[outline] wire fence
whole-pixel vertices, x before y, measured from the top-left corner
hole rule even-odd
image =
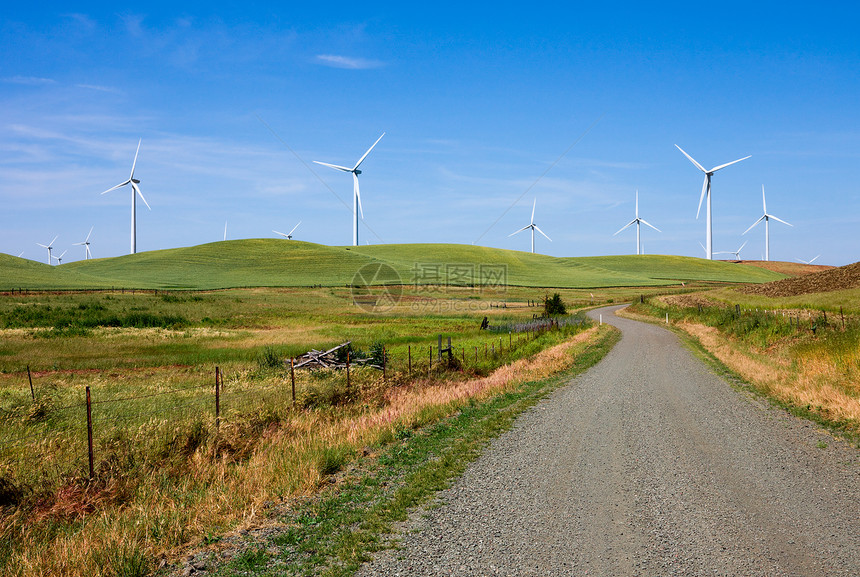
[[[189,433],[197,428],[215,432],[227,425],[240,426],[261,411],[285,411],[312,408],[326,389],[353,392],[363,387],[381,388],[413,382],[456,366],[460,370],[483,372],[530,353],[542,345],[533,342],[543,334],[570,326],[583,327],[583,319],[561,322],[537,319],[533,322],[509,326],[506,332],[487,332],[478,341],[468,340],[457,343],[439,335],[436,345],[394,344],[382,348],[382,364],[377,368],[351,366],[346,370],[291,370],[292,359],[268,373],[251,371],[226,378],[218,366],[208,382],[129,394],[127,387],[117,392],[108,382],[92,389],[88,386],[69,390],[43,390],[30,379],[30,389],[14,402],[0,408],[0,476],[10,476],[25,484],[51,486],[71,478],[92,478],[105,468],[114,469],[123,465],[112,462],[120,458],[133,461],[144,455],[162,455],[188,444]]]

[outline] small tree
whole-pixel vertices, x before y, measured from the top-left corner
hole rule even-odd
[[[567,314],[566,307],[559,294],[560,293],[556,293],[550,298],[545,298],[544,309],[544,313],[546,316]]]

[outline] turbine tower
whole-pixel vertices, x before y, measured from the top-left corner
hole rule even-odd
[[[91,257],[90,244],[89,239],[94,227],[93,225],[90,230],[85,240],[85,241],[77,243],[73,243],[74,246],[78,246],[81,245],[85,246],[85,257],[88,261]]]
[[[723,251],[713,253],[715,254],[734,254],[736,258],[734,259],[739,261],[741,260],[739,254],[741,250],[745,247],[748,241],[746,241],[736,250],[738,251]]]
[[[765,213],[747,229],[743,234],[745,234],[754,228],[759,222],[764,221],[765,223],[765,261],[769,261],[769,220],[773,219],[789,226],[794,226],[787,222],[767,213],[765,195],[764,187],[762,184],[763,212]]]
[[[534,223],[534,216],[536,204],[536,197],[533,204],[533,210],[531,216],[530,224],[509,235],[509,237],[513,236],[519,233],[528,229],[531,229],[531,252],[534,253],[535,251],[535,246],[534,241],[535,237],[534,234],[536,230],[546,238],[552,242],[550,238]]]
[[[48,255],[48,259],[46,263],[50,265],[52,261],[52,246],[58,237],[59,236],[55,236],[54,238],[48,245],[44,245],[40,243],[36,243],[37,245],[47,249]]]
[[[131,254],[136,254],[136,195],[138,195],[150,211],[151,209],[141,192],[138,186],[140,180],[134,178],[134,172],[142,139],[139,142],[131,170],[130,177],[125,181],[101,193],[105,194],[129,184],[132,186],[131,199]]]
[[[640,224],[644,224],[659,232],[661,231],[643,219],[640,218],[638,212],[638,189],[636,190],[635,213],[635,219],[630,222],[612,236],[617,235],[624,230],[634,224],[636,224],[636,254],[638,255],[642,254],[640,247]]]
[[[275,230],[271,231],[288,239],[292,239],[292,235],[293,233],[298,227],[301,223],[301,221],[299,221],[299,223],[294,226],[292,230],[288,233],[283,233]]]
[[[384,132],[377,140],[364,154],[358,161],[353,168],[349,168],[318,161],[312,161],[318,164],[325,166],[344,172],[351,173],[353,177],[354,184],[353,207],[353,246],[358,246],[358,223],[359,211],[363,220],[363,210],[361,205],[358,176],[363,171],[357,170],[372,150],[385,134]]]
[[[711,204],[711,180],[712,176],[716,171],[751,157],[749,156],[707,170],[676,144],[675,146],[700,170],[705,174],[702,191],[697,212],[697,220],[701,209],[702,202],[707,196],[706,213],[706,246],[705,250],[707,259],[712,260],[713,255],[712,248],[712,227]]]

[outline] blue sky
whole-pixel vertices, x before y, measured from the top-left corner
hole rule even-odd
[[[486,9],[457,4],[336,4],[265,9],[212,2],[196,6],[85,4],[70,10],[65,3],[6,7],[0,29],[0,251],[44,262],[44,245],[57,235],[55,255],[68,250],[64,262],[84,258],[82,242],[91,226],[94,257],[118,256],[129,252],[130,192],[99,193],[127,178],[138,140],[143,139],[135,175],[152,210],[138,203],[138,252],[221,241],[226,220],[228,239],[272,237],[302,221],[295,238],[330,245],[351,244],[351,177],[311,163],[315,160],[351,166],[383,131],[386,135],[363,164],[361,243],[449,242],[528,250],[528,235],[507,236],[527,223],[536,196],[536,222],[553,240],[537,239],[537,252],[563,257],[634,253],[635,231],[612,234],[634,217],[634,190],[640,190],[640,215],[663,231],[642,230],[645,253],[703,256],[705,217],[695,218],[703,176],[673,145],[678,144],[708,168],[748,155],[753,157],[716,173],[713,180],[714,250],[735,250],[748,239],[742,258],[760,259],[764,252],[764,227],[740,234],[762,214],[761,187],[766,187],[769,212],[795,225],[771,225],[771,260],[818,259],[838,266],[858,260],[860,137],[860,45],[856,36],[857,9],[803,3],[731,3],[655,7],[637,3],[594,6],[533,4]]]

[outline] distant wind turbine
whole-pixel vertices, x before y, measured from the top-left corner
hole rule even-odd
[[[58,264],[62,264],[62,260],[67,251],[65,251],[58,257],[52,257],[56,260]]]
[[[536,229],[539,233],[552,242],[550,238],[534,223],[534,216],[536,204],[536,197],[533,203],[533,210],[531,216],[530,224],[520,229],[515,232],[510,234],[509,237],[513,236],[521,232],[526,230],[531,229],[531,252],[534,253],[535,252],[534,235]]]
[[[227,237],[227,219],[225,219],[224,231],[223,240],[226,241]]]
[[[36,243],[37,245],[47,249],[48,254],[48,258],[47,263],[50,265],[52,262],[52,246],[58,237],[59,236],[55,236],[53,240],[47,245],[45,245],[40,243]]]
[[[661,231],[643,219],[639,218],[638,207],[638,190],[636,190],[635,213],[635,219],[630,222],[614,234],[613,236],[617,235],[624,230],[636,223],[636,254],[639,255],[643,254],[640,248],[640,223],[648,226],[661,233]]]
[[[89,240],[92,232],[94,228],[94,225],[90,230],[85,240],[85,241],[77,243],[73,243],[73,245],[78,246],[82,245],[85,246],[85,257],[88,261],[91,257],[90,244]]]
[[[764,186],[762,185],[763,210],[764,214],[747,229],[743,234],[745,234],[754,228],[759,222],[764,221],[765,223],[765,261],[769,261],[769,220],[773,219],[789,226],[794,226],[787,222],[767,213],[765,195]]]
[[[706,258],[711,260],[713,255],[712,248],[712,227],[711,204],[711,180],[712,176],[716,171],[751,157],[748,156],[707,170],[700,164],[676,144],[675,146],[699,169],[705,174],[702,191],[697,212],[697,220],[701,209],[702,202],[707,196],[706,213]]]
[[[21,258],[25,251],[21,251],[21,253],[19,253],[18,258]]]
[[[275,230],[271,231],[288,239],[292,239],[292,235],[294,231],[298,228],[302,221],[298,221],[300,222],[294,226],[292,230],[288,233],[283,233]]]
[[[738,251],[723,251],[713,253],[715,254],[734,254],[736,258],[734,259],[737,260],[741,260],[739,255],[741,250],[745,247],[748,241],[746,241],[736,250]]]
[[[105,194],[129,184],[132,186],[131,201],[131,254],[136,254],[136,195],[138,195],[150,211],[151,209],[141,192],[138,186],[140,180],[134,178],[134,172],[142,139],[140,139],[134,159],[129,179],[101,193]]]
[[[810,265],[822,255],[817,255],[817,256],[808,261],[807,261],[800,259],[795,259],[799,262],[805,264]]]
[[[363,172],[358,169],[359,167],[379,141],[380,141],[385,134],[384,132],[377,140],[364,154],[358,161],[353,168],[349,168],[342,166],[316,161],[312,161],[318,164],[329,167],[334,169],[352,174],[354,183],[353,208],[353,246],[358,246],[358,217],[360,211],[363,220],[363,209],[361,205],[358,175]]]

